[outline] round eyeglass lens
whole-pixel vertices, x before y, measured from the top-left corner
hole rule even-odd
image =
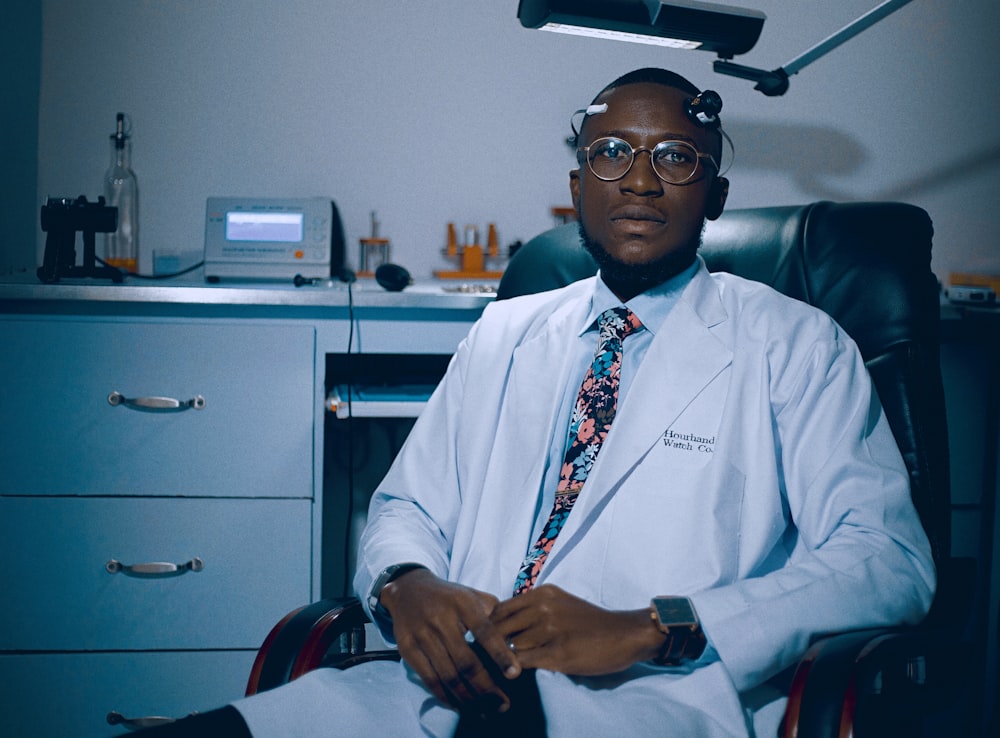
[[[683,183],[693,176],[698,165],[699,159],[697,150],[692,146],[684,142],[676,141],[667,141],[659,143],[654,149],[652,155],[653,168],[660,178],[669,183]]]
[[[614,180],[622,177],[629,169],[633,160],[633,152],[631,146],[623,140],[610,137],[600,139],[591,144],[588,150],[588,158],[591,169],[598,178],[609,180]]]

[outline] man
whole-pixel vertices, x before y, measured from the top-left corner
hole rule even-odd
[[[704,221],[721,215],[729,188],[719,171],[723,148],[719,130],[688,112],[699,91],[684,79],[663,70],[638,70],[601,91],[583,119],[578,142],[580,167],[569,176],[584,242],[600,267],[599,275],[564,288],[491,304],[459,348],[442,382],[372,500],[354,586],[383,633],[398,645],[404,664],[374,663],[342,672],[324,670],[235,705],[255,735],[298,735],[322,725],[325,734],[366,734],[378,726],[393,735],[452,735],[462,708],[497,715],[520,708],[514,686],[533,673],[549,735],[773,736],[781,710],[780,678],[817,633],[920,620],[929,606],[935,582],[928,544],[909,498],[906,472],[856,347],[827,316],[759,284],[707,270],[696,254]],[[632,331],[595,357],[597,334]],[[670,608],[686,608],[692,626],[681,639]]]

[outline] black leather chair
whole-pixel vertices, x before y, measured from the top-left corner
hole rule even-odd
[[[707,225],[701,252],[711,271],[727,271],[759,281],[828,312],[856,340],[870,371],[909,472],[914,503],[930,539],[939,573],[939,588],[931,613],[921,627],[855,632],[825,637],[814,642],[794,673],[782,732],[786,736],[860,736],[975,735],[975,716],[954,707],[961,702],[964,674],[968,679],[971,646],[961,639],[971,606],[972,563],[951,559],[948,447],[939,361],[939,287],[930,267],[932,225],[926,211],[903,203],[822,203],[731,211]],[[271,632],[257,657],[247,694],[268,689],[320,666],[346,667],[360,661],[397,657],[394,652],[365,652],[364,614],[356,599],[319,601],[291,614]],[[499,298],[555,287],[595,273],[596,266],[582,250],[575,224],[566,224],[531,240],[513,257],[499,287]]]

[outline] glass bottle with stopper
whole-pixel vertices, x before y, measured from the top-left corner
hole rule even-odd
[[[131,133],[126,128],[126,115],[118,112],[116,119],[116,131],[110,136],[111,148],[110,165],[105,175],[103,191],[107,205],[118,209],[117,229],[105,235],[104,260],[107,264],[132,273],[138,270],[138,187],[136,175],[131,167]]]

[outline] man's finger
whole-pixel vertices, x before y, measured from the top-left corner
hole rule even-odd
[[[404,659],[415,671],[429,691],[442,703],[459,708],[460,704],[455,697],[447,691],[441,678],[431,663],[422,652],[416,651],[415,653],[409,654]]]

